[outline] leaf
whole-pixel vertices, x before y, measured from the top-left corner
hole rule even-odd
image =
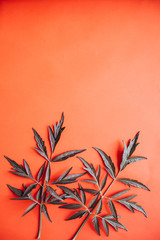
[[[52,222],[49,216],[48,211],[46,205],[43,204],[42,207],[42,211],[46,217],[50,222]]]
[[[34,189],[36,188],[37,184],[38,183],[32,183],[34,184],[30,184],[26,189],[23,194],[23,196],[25,196],[29,193]]]
[[[8,187],[12,192],[18,196],[22,197],[23,195],[23,191],[20,189],[15,188],[11,186],[8,184],[7,185]]]
[[[99,201],[98,206],[96,213],[97,215],[101,213],[102,207],[102,197]]]
[[[128,201],[132,199],[138,195],[133,195],[125,198],[119,199],[118,200]]]
[[[83,191],[93,194],[97,195],[97,194],[100,192],[94,189],[89,189],[83,188]]]
[[[49,179],[50,181],[50,177],[51,171],[50,164],[49,161],[47,167],[46,172],[45,179],[48,185]]]
[[[71,195],[75,196],[72,190],[66,187],[57,185],[57,187],[59,187],[61,189],[67,194],[73,196]]]
[[[82,186],[79,184],[79,188],[82,190],[80,190],[82,201],[82,202],[85,206],[86,200],[86,196],[84,191],[83,190]]]
[[[103,226],[106,232],[107,236],[109,236],[109,228],[107,223],[103,217],[102,220]]]
[[[57,199],[60,200],[64,200],[54,191],[56,190],[52,190],[54,189],[49,186],[46,187],[46,188],[49,193]]]
[[[117,179],[118,181],[128,185],[130,187],[131,184],[132,186],[142,188],[146,190],[150,191],[148,187],[141,183],[136,180],[125,178],[120,178],[122,179]]]
[[[62,127],[64,120],[64,113],[62,113],[62,116],[60,122],[57,122],[57,125],[54,125],[54,132],[55,146],[57,144],[60,138],[62,132],[65,128],[64,126],[62,129]]]
[[[115,168],[114,164],[111,159],[110,156],[108,156],[105,152],[98,148],[93,147],[100,155],[103,160],[103,161],[107,168],[108,169],[110,170],[109,173],[114,180],[115,177]]]
[[[34,203],[30,205],[26,210],[22,216],[22,217],[32,210],[36,207],[38,203]]]
[[[81,210],[77,212],[67,219],[66,220],[66,221],[78,218],[80,218],[85,215],[88,211],[86,210]]]
[[[12,160],[6,156],[4,156],[8,161],[11,165],[12,166],[17,170],[21,172],[23,172],[22,168],[13,160]]]
[[[97,201],[99,196],[99,194],[95,196],[90,203],[88,207],[89,209],[92,208],[93,208]]]
[[[75,156],[75,155],[80,153],[86,150],[85,149],[81,150],[77,150],[69,151],[59,155],[51,160],[54,162],[56,162],[63,161],[71,157]]]
[[[140,206],[134,203],[130,202],[130,205],[136,210],[143,213],[145,216],[146,217],[148,217],[144,209]]]
[[[16,175],[27,178],[31,178],[25,173],[20,172],[8,171]]]
[[[110,199],[109,201],[109,207],[115,219],[117,220],[117,212],[115,207],[112,201]]]
[[[30,199],[31,200],[35,201],[34,197],[32,195],[30,191],[27,195]],[[25,184],[23,184],[24,189],[26,190],[27,188]]]
[[[117,227],[121,228],[127,231],[128,231],[125,226],[118,222],[113,219],[106,219],[106,220],[110,225],[114,227],[116,231],[118,231]]]
[[[86,179],[81,181],[86,182],[87,182],[95,184],[96,184],[98,183],[94,180]]]
[[[103,190],[104,186],[105,187],[108,175],[108,173],[107,173],[102,182],[100,189]]]
[[[79,174],[75,174],[69,175],[64,178],[66,180],[75,180],[80,177],[86,174],[87,173],[81,173]]]
[[[128,189],[121,191],[111,196],[111,198],[116,198],[122,195],[130,190],[131,189]]]
[[[84,206],[80,204],[66,204],[68,205],[63,205],[58,208],[72,209],[76,209],[81,208]]]
[[[133,153],[138,145],[137,141],[140,133],[140,130],[135,136],[133,140],[130,140],[130,142],[128,146],[128,157],[130,157]]]
[[[122,161],[120,165],[120,169],[121,171],[125,168],[127,159],[128,159],[128,154],[129,156],[127,147],[124,141],[123,142],[124,148],[122,157]]]
[[[42,192],[42,188],[41,186],[37,192],[36,196],[36,200],[39,201],[41,197]]]
[[[54,136],[54,134],[50,126],[49,127],[49,138],[51,149],[51,154],[53,154],[55,148],[55,144],[56,142]]]
[[[29,166],[27,162],[23,159],[24,165],[26,172],[28,175],[29,176],[32,178],[33,177]]]
[[[80,196],[77,190],[77,189],[74,188],[74,193],[76,196],[78,200],[79,198],[80,203],[82,201]]]
[[[52,184],[57,184],[58,182],[58,185],[61,181],[62,180],[67,176],[72,169],[72,167],[70,168],[61,175],[58,179],[51,183]]]
[[[48,160],[48,157],[46,147],[44,143],[44,142],[40,136],[34,128],[32,128],[32,129],[34,133],[34,135],[37,145],[39,149],[39,151],[40,149],[42,153],[43,152],[46,159]]]
[[[11,198],[11,200],[30,200],[30,198],[28,197],[20,197],[16,198]]]
[[[41,167],[38,173],[37,177],[38,183],[40,181],[43,175],[46,162],[44,162],[44,163]]]
[[[98,218],[95,216],[92,221],[93,221],[93,224],[95,229],[99,236],[100,234],[100,230]]]
[[[101,166],[99,165],[96,175],[96,177],[99,185],[99,181],[101,170]]]
[[[129,202],[123,201],[123,198],[122,200],[120,199],[116,200],[114,201],[116,201],[123,205],[124,206],[132,212],[134,213],[134,209],[132,207]]]
[[[48,161],[49,161],[49,160],[45,153],[42,151],[35,147],[33,148],[43,157]]]

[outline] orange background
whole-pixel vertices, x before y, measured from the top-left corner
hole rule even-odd
[[[1,195],[0,204],[1,208],[0,235],[0,240],[33,240],[37,233],[38,223],[38,208],[29,213],[24,218],[20,217],[29,205],[28,201],[11,201],[10,199],[13,195],[6,186],[7,183],[20,188],[23,180],[27,185],[31,181],[9,174],[10,166],[3,156],[4,154],[15,160],[20,164],[24,158],[29,162],[33,173],[35,174],[44,161],[33,149],[35,142],[33,137],[32,126],[37,130],[49,146],[47,140],[47,127],[60,119],[61,114],[64,110],[66,128],[56,150],[56,155],[68,150],[85,148],[89,150],[81,154],[86,160],[91,161],[97,166],[101,161],[98,155],[91,147],[96,146],[110,154],[116,166],[122,149],[122,139],[127,140],[133,137],[141,129],[140,145],[136,151],[137,155],[145,155],[149,159],[130,165],[122,172],[121,176],[139,180],[151,188],[151,193],[141,189],[133,188],[132,193],[138,193],[137,201],[146,211],[148,215],[148,220],[139,211],[134,214],[117,204],[118,214],[122,216],[121,222],[128,228],[128,232],[121,230],[117,233],[110,227],[110,239],[123,240],[160,239],[159,215],[160,211],[159,205],[160,193],[159,189],[160,181],[159,169],[160,165],[160,112],[159,108],[160,80],[160,1],[28,1],[0,1],[0,112],[0,146],[1,162],[0,169]],[[71,215],[68,211],[64,211],[56,206],[49,206],[49,213],[53,221],[52,225],[44,216],[42,224],[42,240],[61,239],[67,240],[71,238],[82,221],[82,219],[67,222],[63,220]],[[72,166],[74,167],[72,173],[82,172],[82,165],[77,158],[72,158],[64,162],[56,163],[52,169],[56,177]],[[105,233],[101,230],[101,238],[95,233],[89,220],[79,235],[76,240],[101,239],[106,239]],[[115,184],[110,193],[116,191],[118,187],[125,189],[124,185]]]

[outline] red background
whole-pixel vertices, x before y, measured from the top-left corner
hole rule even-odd
[[[140,143],[136,154],[145,156],[149,159],[128,166],[120,176],[140,180],[150,188],[151,192],[134,188],[132,193],[138,193],[137,202],[142,205],[148,214],[148,220],[139,212],[133,214],[121,206],[117,206],[118,212],[122,217],[121,222],[128,228],[128,232],[121,230],[117,233],[111,228],[110,233],[110,239],[125,240],[143,239],[147,240],[160,238],[159,217],[159,193],[160,177],[159,173],[160,163],[159,159],[160,151],[160,112],[159,108],[160,80],[160,1],[41,1],[0,1],[0,7],[0,102],[0,143],[1,165],[0,169],[1,195],[1,205],[0,236],[1,240],[28,240],[36,237],[38,224],[37,219],[38,209],[35,209],[23,218],[21,216],[30,203],[24,201],[18,202],[9,200],[13,195],[6,186],[6,182],[16,187],[21,187],[22,179],[9,173],[10,166],[3,156],[4,154],[21,164],[23,157],[29,162],[34,175],[43,163],[43,159],[37,155],[33,148],[35,144],[33,137],[32,127],[34,127],[47,142],[47,127],[60,119],[61,112],[64,111],[66,129],[56,150],[56,155],[66,150],[88,148],[87,152],[81,154],[87,161],[92,162],[97,166],[101,161],[99,157],[91,147],[96,146],[107,152],[112,158],[116,166],[122,147],[122,139],[126,141],[134,136],[141,129]],[[63,211],[55,206],[49,206],[49,210],[53,223],[51,224],[43,216],[42,231],[42,240],[61,239],[71,239],[83,219],[67,222],[63,220],[70,215],[68,211]],[[56,177],[72,165],[75,173],[82,171],[82,165],[75,157],[52,167]],[[99,239],[107,239],[103,230],[100,238],[94,231],[89,220],[79,235],[76,240]],[[116,183],[111,192],[119,187],[125,187]],[[26,184],[29,180],[23,179]]]

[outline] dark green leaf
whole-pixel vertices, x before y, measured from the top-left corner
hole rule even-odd
[[[95,196],[90,203],[88,208],[91,209],[89,208],[93,208],[97,201],[99,196],[99,194]]]
[[[106,223],[105,219],[102,219],[103,226],[106,232],[107,236],[109,236],[109,228],[107,222]]]
[[[57,184],[58,183],[59,184],[69,173],[72,169],[72,166],[71,168],[64,172],[58,179],[51,183],[52,184]]]
[[[94,167],[92,163],[90,164],[93,174],[94,172],[94,176],[96,176],[96,172]]]
[[[100,234],[100,228],[98,218],[95,216],[92,221],[93,221],[93,224],[95,229],[99,236]]]
[[[61,189],[67,194],[73,196],[71,195],[75,196],[73,191],[70,189],[66,187],[57,185],[60,189]]]
[[[44,163],[41,167],[38,173],[37,177],[38,183],[40,181],[42,177],[44,172],[45,164],[47,162],[44,162]]]
[[[53,154],[55,146],[56,140],[55,142],[54,134],[50,126],[49,127],[49,137],[51,149],[51,154]]]
[[[143,213],[145,216],[146,218],[147,216],[147,215],[144,209],[140,206],[135,203],[130,202],[130,205],[136,210]]]
[[[36,188],[37,184],[38,183],[32,183],[34,184],[30,184],[26,189],[23,194],[23,196],[25,196],[29,193],[34,189]]]
[[[117,229],[118,227],[123,229],[127,231],[128,231],[125,226],[124,226],[120,223],[116,221],[113,219],[106,219],[106,220],[110,225],[114,227],[117,232],[119,230]]]
[[[43,202],[45,202],[47,193],[46,190],[43,194]]]
[[[104,186],[105,187],[108,175],[108,173],[107,173],[102,182],[100,189],[103,190]]]
[[[50,164],[49,161],[47,167],[46,172],[45,179],[48,185],[49,179],[50,181],[50,177],[51,171]]]
[[[77,180],[60,180],[62,181],[57,184],[68,184],[77,182]],[[52,182],[52,184],[53,184],[53,183]]]
[[[23,195],[23,191],[20,189],[15,188],[11,186],[8,184],[7,185],[8,187],[12,192],[18,196],[22,197]]]
[[[98,206],[96,213],[97,215],[101,213],[102,207],[102,197],[99,201]]]
[[[35,139],[38,147],[41,151],[42,152],[44,153],[46,159],[48,160],[48,157],[46,147],[44,143],[44,142],[40,136],[34,128],[32,128],[33,130]]]
[[[131,184],[132,186],[142,188],[146,190],[150,191],[148,188],[148,187],[141,183],[136,180],[129,179],[125,178],[120,178],[122,179],[117,179],[118,181],[128,185],[130,187]]]
[[[30,199],[31,200],[35,201],[33,200],[35,200],[30,191],[27,195]],[[23,185],[23,186],[26,191],[27,188],[24,183]]]
[[[82,181],[91,183],[96,184],[98,183],[94,180],[86,179],[87,180],[82,180]]]
[[[138,145],[137,141],[140,133],[140,130],[135,136],[133,140],[130,140],[130,142],[128,146],[128,157],[130,157],[133,153]]]
[[[68,204],[66,205],[61,206],[58,208],[72,209],[76,209],[81,208],[84,206],[80,204]]]
[[[74,188],[74,193],[76,196],[78,200],[79,198],[80,203],[82,201],[80,196],[77,190],[77,189]]]
[[[28,197],[20,197],[16,198],[11,198],[11,200],[30,200],[30,198]]]
[[[125,198],[119,199],[118,200],[128,201],[132,199],[138,195],[133,195]]]
[[[57,125],[54,125],[54,132],[55,146],[57,144],[60,138],[62,132],[65,128],[64,126],[62,129],[62,127],[64,120],[64,113],[62,113],[62,116],[60,122],[57,122]]]
[[[86,196],[84,191],[83,190],[82,186],[79,184],[79,188],[82,189],[80,191],[83,204],[85,205],[86,201]]]
[[[13,160],[12,160],[6,156],[4,156],[8,161],[11,165],[12,166],[16,169],[14,170],[18,170],[20,172],[24,173],[24,172],[20,166]]]
[[[22,216],[23,217],[25,215],[37,206],[38,203],[34,203],[28,207]]]
[[[111,196],[111,198],[116,198],[122,195],[130,190],[131,189],[128,189],[121,191]]]
[[[134,213],[134,209],[132,207],[129,202],[124,201],[120,199],[121,200],[117,199],[119,200],[114,200],[116,201],[123,205],[124,206],[132,212]]]
[[[54,191],[56,190],[52,190],[54,189],[49,186],[46,187],[46,188],[49,193],[57,199],[60,200],[64,200]]]
[[[85,149],[81,150],[77,150],[69,151],[59,155],[51,160],[54,162],[56,162],[63,161],[71,157],[75,156],[75,155],[80,153],[86,150]]]
[[[28,175],[29,176],[32,178],[33,177],[29,166],[27,162],[23,159],[24,165],[26,172]]]
[[[35,150],[43,157],[48,161],[48,158],[45,153],[38,149],[39,148],[34,147]]]
[[[109,207],[115,219],[117,220],[117,212],[115,207],[112,201],[110,199],[109,201]]]
[[[96,175],[96,177],[99,185],[99,181],[101,170],[101,166],[99,165]]]
[[[125,168],[128,157],[129,153],[128,155],[128,150],[126,145],[124,141],[123,142],[124,148],[122,157],[122,161],[120,165],[120,169],[121,171]]]
[[[98,148],[93,147],[100,155],[103,160],[103,161],[106,166],[108,170],[109,168],[109,173],[113,179],[114,177],[115,179],[115,168],[114,164],[111,159],[110,156],[108,156],[105,152]]]
[[[88,211],[86,210],[81,210],[77,212],[70,217],[71,218],[66,219],[67,221],[70,220],[78,218],[80,218],[85,215]]]
[[[75,180],[80,177],[86,174],[87,173],[81,173],[79,174],[75,174],[69,175],[64,178],[64,180]]]
[[[31,178],[25,173],[20,172],[8,171],[16,175],[27,178]]]
[[[93,194],[97,195],[99,192],[99,191],[93,189],[89,189],[83,188],[83,191]]]
[[[43,204],[42,207],[42,211],[46,217],[50,222],[52,222],[49,216],[46,205]]]
[[[42,188],[41,186],[37,192],[36,196],[36,200],[39,201],[41,197],[42,192]]]

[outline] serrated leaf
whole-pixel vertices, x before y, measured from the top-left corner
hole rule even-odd
[[[114,180],[115,177],[115,168],[114,164],[111,159],[110,156],[108,156],[105,152],[98,148],[93,147],[100,155],[104,163],[108,170],[109,169],[110,170],[109,173]]]
[[[97,215],[101,213],[102,207],[102,197],[99,201],[98,206],[96,213]]]
[[[54,189],[49,186],[46,187],[46,188],[49,193],[57,199],[59,200],[63,200],[55,191]]]
[[[97,201],[99,196],[99,194],[95,196],[91,201],[88,207],[89,209],[92,208],[93,208]]]
[[[48,161],[49,161],[48,157],[46,157],[45,153],[38,149],[39,148],[34,147],[35,150],[43,157]]]
[[[46,205],[43,204],[42,207],[42,211],[46,217],[50,222],[52,222],[49,216],[48,211]]]
[[[126,145],[124,141],[123,140],[124,149],[123,150],[122,161],[120,165],[120,169],[121,171],[125,168],[127,159],[128,159],[128,150]]]
[[[40,136],[34,128],[32,128],[32,129],[34,133],[34,136],[38,147],[40,151],[41,149],[41,153],[42,151],[44,155],[47,160],[49,160],[48,157],[46,147],[44,142]]]
[[[100,192],[94,189],[89,189],[83,188],[83,191],[93,194],[97,195],[97,194]]]
[[[121,191],[111,196],[111,198],[116,198],[124,194],[130,190],[131,189],[128,189]]]
[[[59,155],[52,159],[53,162],[56,162],[63,161],[71,157],[75,156],[75,155],[80,153],[86,150],[84,149],[82,150],[75,150],[69,151]]]
[[[82,168],[87,172],[95,179],[96,179],[96,176],[91,168]]]
[[[34,201],[35,200],[31,192],[30,192],[26,195],[31,199],[29,200],[33,200]],[[24,189],[26,190],[27,188],[25,184],[23,184]]]
[[[55,147],[58,142],[60,138],[61,134],[65,128],[64,126],[62,129],[62,127],[64,120],[64,113],[62,113],[62,116],[60,122],[57,122],[57,125],[54,125],[54,133],[55,145]]]
[[[92,171],[94,174],[94,176],[96,176],[96,172],[94,167],[92,163],[91,162],[90,166],[92,170]]]
[[[128,201],[132,199],[138,195],[132,195],[130,196],[125,198],[119,199],[118,200]]]
[[[116,231],[118,231],[118,227],[123,229],[127,231],[128,231],[125,226],[113,219],[106,219],[106,220],[110,225],[114,227]]]
[[[32,178],[33,177],[29,166],[27,162],[23,159],[23,161],[26,172],[28,175],[29,176]]]
[[[21,189],[15,188],[11,186],[8,184],[7,183],[8,188],[15,194],[18,196],[22,197],[23,195],[23,191]]]
[[[109,201],[109,207],[115,219],[117,220],[117,212],[115,207],[112,201],[110,199]]]
[[[130,188],[130,184],[131,185],[135,187],[142,188],[146,190],[150,191],[148,187],[141,183],[136,180],[125,178],[120,178],[122,179],[117,179],[118,181],[128,185]]]
[[[93,221],[93,224],[95,229],[99,236],[100,234],[100,228],[98,218],[95,216],[92,221]]]
[[[114,200],[116,201],[123,205],[124,206],[132,212],[134,213],[134,210],[130,204],[130,203],[122,199],[123,200],[119,199],[118,200]]]
[[[45,181],[46,179],[47,185],[49,183],[51,172],[50,164],[49,161],[46,169]]]
[[[96,175],[97,181],[99,185],[99,181],[101,170],[101,166],[99,165]]]
[[[26,189],[23,194],[23,196],[25,196],[30,193],[33,189],[35,189],[37,185],[37,183],[32,183],[34,184],[30,184]]]
[[[45,167],[46,162],[44,162],[44,163],[41,167],[38,173],[37,177],[38,183],[40,181],[43,175]]]
[[[81,210],[77,212],[67,219],[66,220],[66,221],[78,218],[80,218],[85,215],[88,211],[86,210]]]
[[[96,184],[98,183],[94,180],[88,179],[86,179],[81,181],[86,182],[87,182],[95,184]]]
[[[55,148],[55,144],[56,142],[54,136],[54,134],[50,126],[49,127],[49,138],[51,149],[51,154],[53,154]]]
[[[41,197],[42,192],[42,188],[41,186],[37,192],[36,196],[36,200],[39,201]]]
[[[135,203],[130,202],[130,205],[136,210],[144,214],[146,218],[147,217],[148,217],[144,209],[140,206]]]
[[[75,196],[73,191],[70,189],[64,186],[60,186],[58,185],[56,186],[63,190],[66,194]]]
[[[74,193],[81,203],[81,201],[82,201],[80,196],[77,190],[77,189],[74,188]]]
[[[10,164],[10,165],[14,167],[14,170],[16,170],[22,173],[24,173],[24,170],[20,167],[22,166],[20,166],[13,160],[12,160],[6,156],[4,156]]]
[[[83,187],[79,184],[81,196],[82,202],[85,206],[86,200],[86,196],[84,190],[83,192]]]
[[[130,157],[133,153],[138,145],[137,141],[140,133],[140,130],[135,136],[133,140],[130,140],[130,142],[128,146],[128,157]]]
[[[101,185],[100,189],[103,190],[104,186],[105,187],[108,175],[108,173],[107,173],[104,178],[101,184]]]
[[[31,178],[25,173],[19,172],[9,171],[9,172],[22,177],[29,178]]]
[[[109,228],[107,223],[102,217],[102,220],[103,226],[106,232],[107,236],[109,236]]]
[[[78,174],[72,174],[65,177],[64,180],[75,180],[80,177],[86,174],[87,173],[82,173]]]
[[[30,205],[26,210],[22,216],[22,217],[32,210],[36,207],[38,203],[34,203]]]
[[[63,205],[58,208],[72,209],[78,209],[83,207],[83,205],[79,204],[66,204],[68,205]]]
[[[53,182],[50,184],[57,184],[58,183],[59,184],[69,173],[72,169],[72,167],[66,171],[57,179]]]

